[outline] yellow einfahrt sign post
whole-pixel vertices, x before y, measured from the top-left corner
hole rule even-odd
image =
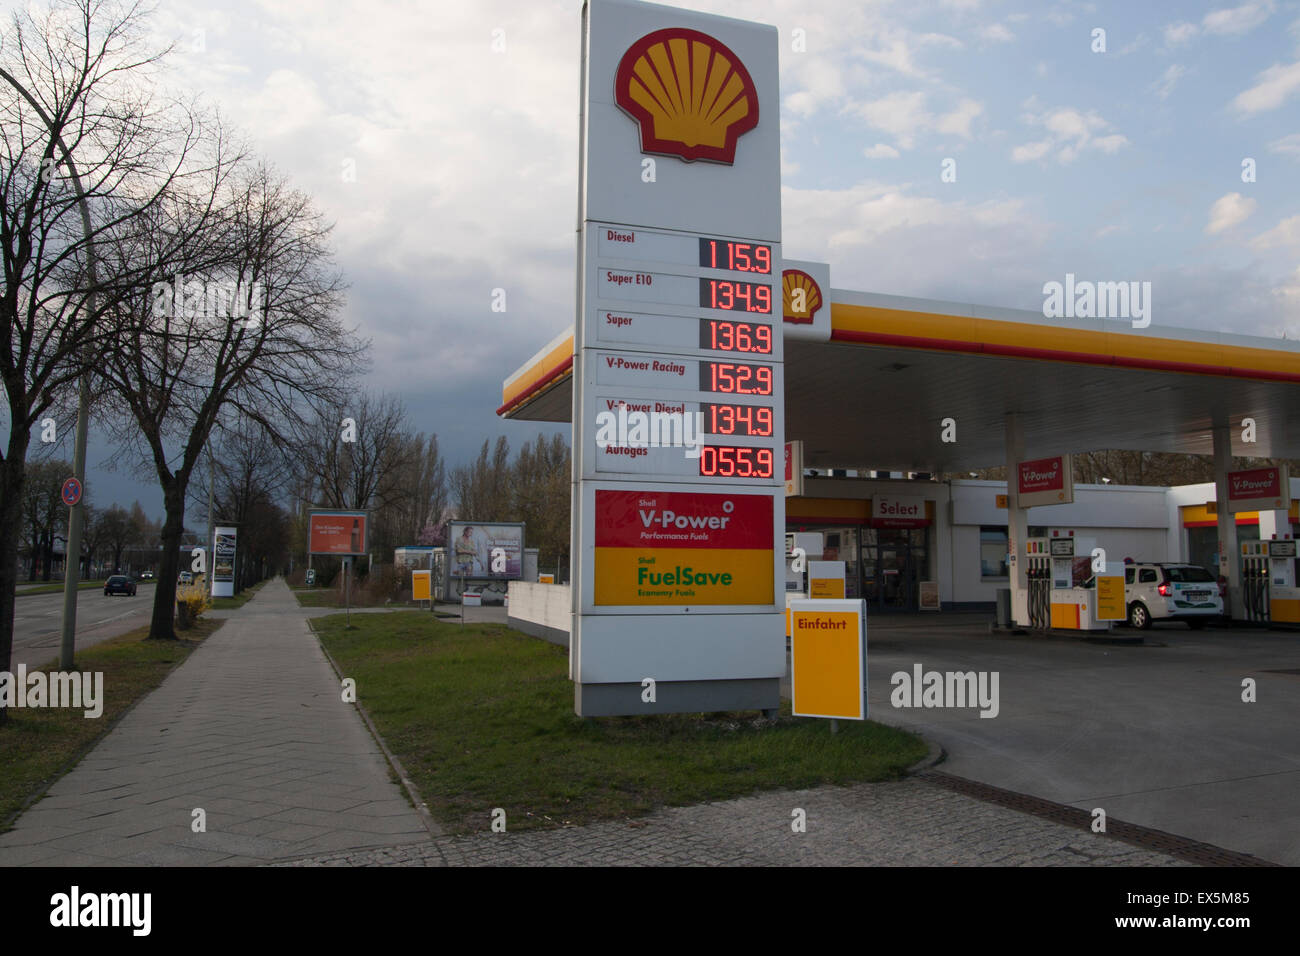
[[[412,599],[416,601],[431,601],[431,572],[427,570],[412,570]]]
[[[867,715],[866,684],[866,604],[861,600],[808,599],[792,601],[790,606],[791,638],[792,715],[837,719],[865,720]]]

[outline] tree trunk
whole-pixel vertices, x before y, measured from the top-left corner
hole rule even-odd
[[[161,534],[162,550],[159,573],[155,587],[155,600],[151,620],[149,637],[155,639],[176,639],[174,624],[176,601],[177,579],[179,571],[189,567],[188,562],[182,569],[180,559],[180,543],[183,532],[183,523],[185,490],[177,478],[163,484],[166,515]]]
[[[15,588],[18,578],[18,540],[22,525],[22,496],[25,477],[25,444],[15,448],[15,441],[11,438],[8,457],[0,464],[0,670],[12,673],[11,660],[14,634]],[[0,725],[7,721],[7,711],[0,700]],[[27,430],[14,425],[13,432],[25,436]]]

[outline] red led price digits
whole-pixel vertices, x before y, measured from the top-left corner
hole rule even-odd
[[[732,241],[728,240],[699,238],[699,265],[709,268],[752,273],[771,274],[771,247],[765,245]]]
[[[772,326],[727,320],[700,319],[700,348],[722,351],[748,352],[758,354],[772,354]]]
[[[773,433],[773,409],[769,407],[749,405],[703,403],[702,407],[706,423],[705,431],[709,434],[754,436],[759,437],[770,437]]]
[[[702,361],[699,366],[700,370],[700,391],[767,396],[773,394],[773,375],[771,366],[750,365]]]
[[[700,305],[704,307],[730,311],[742,311],[765,314],[772,314],[771,286],[735,280],[700,278]]]
[[[701,447],[700,466],[700,475],[708,477],[721,477],[771,479],[774,475],[774,454],[770,448],[758,448],[712,445],[705,445]]]

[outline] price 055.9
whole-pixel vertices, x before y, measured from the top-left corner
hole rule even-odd
[[[771,448],[761,448],[709,445],[705,445],[701,447],[700,464],[700,476],[712,477],[751,478],[770,479],[774,476],[774,454]]]

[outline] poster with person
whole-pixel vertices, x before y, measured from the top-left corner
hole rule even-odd
[[[449,524],[449,549],[451,553],[450,575],[468,579],[489,578],[504,579],[519,579],[522,575],[522,560],[524,533],[524,525],[520,523],[479,523],[454,521]]]

